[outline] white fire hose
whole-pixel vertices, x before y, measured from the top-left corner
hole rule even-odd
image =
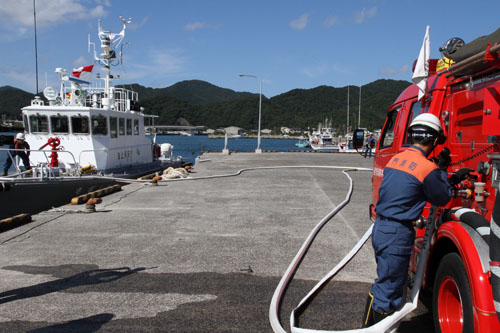
[[[318,333],[347,332],[351,333],[358,332],[369,333],[392,332],[396,331],[402,319],[417,308],[420,289],[429,253],[429,246],[431,237],[434,231],[437,211],[436,207],[432,205],[429,221],[427,225],[419,261],[415,280],[412,291],[411,299],[400,309],[376,324],[369,327],[351,330],[335,331],[320,330],[299,328],[295,326],[296,319],[296,315],[309,300],[353,258],[366,242],[371,235],[373,227],[373,223],[363,236],[345,257],[322,279],[313,288],[301,301],[297,307],[292,311],[290,318],[291,333]],[[351,178],[347,172],[361,169],[347,169],[342,172],[349,178],[350,184],[349,190],[343,202],[336,207],[329,213],[315,226],[302,245],[295,257],[290,264],[278,285],[273,295],[269,310],[269,320],[274,332],[279,333],[287,333],[279,321],[279,308],[283,294],[294,275],[311,244],[323,226],[345,206],[350,200],[353,189],[353,183]]]

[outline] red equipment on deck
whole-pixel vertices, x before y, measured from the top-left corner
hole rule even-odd
[[[58,162],[58,156],[57,149],[58,151],[61,147],[57,148],[60,144],[60,139],[56,137],[54,138],[52,138],[52,137],[48,139],[47,143],[40,147],[40,150],[44,148],[49,145],[52,149],[50,165],[52,167],[58,167],[59,163]]]

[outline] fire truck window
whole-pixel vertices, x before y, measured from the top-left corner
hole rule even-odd
[[[117,131],[118,123],[118,119],[115,117],[110,117],[110,134],[111,138],[117,138],[118,134]]]
[[[397,117],[398,113],[402,106],[398,106],[389,112],[385,123],[384,129],[381,135],[379,140],[381,143],[381,148],[384,148],[391,147],[393,143],[394,137],[394,127]]]
[[[124,136],[125,134],[125,119],[123,118],[119,118],[119,134],[120,136]]]
[[[72,133],[75,134],[89,134],[89,121],[88,117],[76,116],[72,117],[71,116],[71,121]]]
[[[404,140],[403,144],[408,144],[408,128],[414,118],[421,114],[423,110],[422,105],[420,101],[416,101],[412,104],[406,124],[405,129]],[[425,109],[428,110],[429,106],[429,104],[427,104]]]
[[[126,119],[126,124],[127,124],[126,128],[127,132],[127,135],[132,135],[132,119]]]
[[[91,117],[92,127],[92,134],[95,135],[107,135],[107,118],[103,116],[93,116]]]
[[[28,117],[25,115],[23,115],[23,121],[25,130],[28,134],[30,132],[29,130],[29,126]]]
[[[65,133],[65,134],[69,133],[69,124],[68,117],[66,116],[52,116],[50,117],[51,125],[51,129],[52,133]]]
[[[29,117],[31,130],[34,133],[48,133],[48,117],[46,116],[33,115]]]

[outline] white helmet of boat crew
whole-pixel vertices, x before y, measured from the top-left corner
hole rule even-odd
[[[23,140],[24,142],[25,138],[25,134],[22,132],[20,132],[16,134],[16,139],[19,140]]]

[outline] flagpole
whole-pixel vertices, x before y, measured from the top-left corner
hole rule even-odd
[[[38,85],[38,69],[37,50],[37,39],[36,20],[36,15],[35,0],[33,0],[33,6],[34,20],[34,24],[35,42],[35,54],[36,72],[36,93],[37,95],[39,90]]]
[[[347,98],[347,121],[346,136],[349,132],[349,84],[347,87],[347,93],[348,91]]]
[[[419,101],[425,96],[427,87],[427,80],[429,68],[430,48],[430,41],[429,32],[430,28],[427,24],[426,31],[422,45],[412,77],[412,81],[416,84],[419,90],[418,93],[418,99]]]

